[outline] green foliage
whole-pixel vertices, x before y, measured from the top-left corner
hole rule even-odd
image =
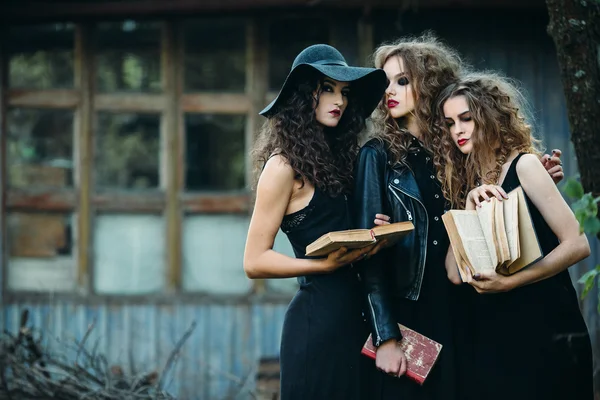
[[[600,219],[598,219],[598,204],[600,201],[600,197],[594,198],[591,193],[585,193],[582,185],[577,179],[569,178],[565,183],[562,188],[563,193],[575,202],[570,205],[580,225],[580,231],[597,237],[600,233]],[[600,265],[597,266],[583,275],[577,282],[583,284],[584,288],[581,296],[583,300],[593,288],[600,277]],[[600,314],[600,294],[599,292],[598,307],[598,311]]]

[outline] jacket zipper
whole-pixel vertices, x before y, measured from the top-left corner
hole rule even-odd
[[[381,342],[381,338],[378,327],[375,312],[373,308],[370,293],[368,296],[369,309],[370,308],[374,325],[376,336],[375,346],[377,347],[379,346]]]
[[[392,191],[394,195],[400,202],[404,206],[406,210],[408,210],[404,204],[396,193],[392,190],[395,189],[418,202],[423,208],[425,212],[427,224],[425,226],[425,238],[426,238],[422,264],[421,272],[417,290],[417,296],[415,300],[419,297],[420,293],[420,289],[422,285],[422,282],[427,254],[428,223],[429,220],[427,210],[422,202],[416,197],[411,195],[397,187],[390,184],[387,185]]]
[[[400,203],[401,203],[405,210],[408,217],[408,220],[411,221],[413,220],[412,215],[412,214],[409,210],[404,203],[396,193],[392,190],[392,193]],[[391,184],[390,187],[391,189]]]

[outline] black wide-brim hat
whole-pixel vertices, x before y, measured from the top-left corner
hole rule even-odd
[[[385,73],[382,69],[348,66],[345,59],[339,51],[333,47],[325,44],[317,44],[308,47],[301,52],[294,61],[291,69],[277,97],[267,106],[259,114],[269,118],[278,112],[280,106],[294,90],[299,78],[316,70],[331,79],[342,82],[351,82],[352,101],[361,101],[365,118],[369,116],[381,100],[387,85],[387,79]]]

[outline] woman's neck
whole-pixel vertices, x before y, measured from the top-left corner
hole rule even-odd
[[[419,139],[422,137],[421,132],[416,119],[414,115],[410,114],[405,117],[405,121],[404,127],[414,136]]]
[[[519,152],[517,151],[512,151],[507,157],[504,161],[503,165],[501,167],[500,175],[498,178],[498,182],[490,182],[493,184],[501,184],[503,181],[509,166],[516,157],[518,156]],[[484,162],[485,167],[482,170],[482,176],[487,176],[487,174],[496,171],[497,165],[497,160],[494,156]]]

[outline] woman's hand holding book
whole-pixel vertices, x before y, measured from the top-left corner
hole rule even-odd
[[[508,198],[508,196],[501,186],[484,184],[477,187],[469,192],[467,196],[466,203],[466,210],[474,210],[478,207],[481,207],[481,201],[490,201],[492,197],[496,197],[500,201]]]

